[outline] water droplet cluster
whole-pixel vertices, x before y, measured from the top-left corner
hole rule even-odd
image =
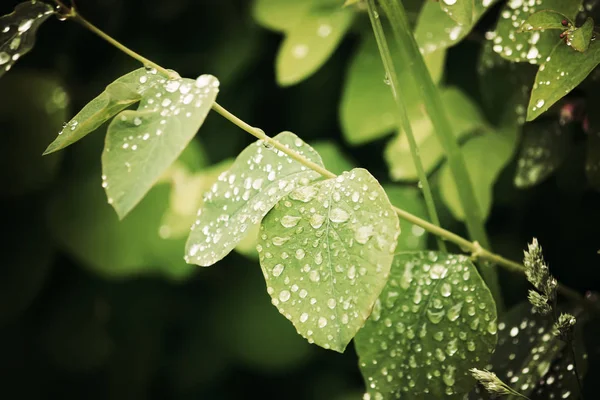
[[[35,38],[36,32],[40,25],[54,12],[51,6],[41,2],[31,1],[19,4],[15,9],[13,13],[6,15],[0,18],[0,77],[5,73],[9,71],[17,60],[32,49],[35,42]]]
[[[410,393],[415,399],[421,396],[439,399],[459,394],[470,389],[472,381],[468,373],[469,368],[485,365],[495,347],[497,330],[495,305],[490,293],[473,265],[467,257],[434,252],[402,253],[396,256],[389,280],[364,328],[360,330],[355,339],[362,373],[365,379],[370,398],[400,398]]]
[[[342,351],[366,320],[388,277],[399,232],[399,222],[384,191],[375,179],[365,169],[354,169],[335,178],[298,188],[282,199],[264,219],[260,231],[258,249],[262,269],[273,303],[284,316],[292,321],[299,333],[309,341],[328,349]]]
[[[185,257],[187,262],[205,266],[211,265],[228,254],[247,233],[250,227],[258,223],[279,200],[297,187],[306,185],[319,178],[319,174],[307,168],[280,151],[265,145],[261,140],[248,147],[240,154],[231,168],[219,176],[218,180],[204,196],[204,205],[199,211],[188,240]],[[320,157],[313,148],[306,144],[291,132],[283,132],[273,138],[318,164],[323,165]],[[285,242],[284,238],[280,238],[281,246]],[[292,224],[291,220],[286,223]]]

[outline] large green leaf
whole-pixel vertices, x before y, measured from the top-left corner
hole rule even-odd
[[[399,231],[399,221],[385,193],[377,181],[365,169],[354,169],[335,178],[322,181],[295,190],[281,200],[262,222],[258,248],[261,266],[273,303],[285,317],[292,321],[298,332],[310,342],[342,353],[347,345],[364,323],[387,280]]]
[[[492,295],[470,260],[465,256],[433,252],[400,253],[395,257],[390,279],[378,300],[368,321],[356,337],[355,342],[361,370],[371,399],[390,399],[459,398],[473,386],[474,381],[468,372],[470,368],[485,366],[494,349],[497,337],[496,308]]]
[[[119,78],[106,87],[105,91],[91,101],[59,132],[58,136],[45,150],[44,154],[48,154],[64,148],[79,140],[96,129],[121,111],[141,100],[144,93],[155,85],[163,78],[157,74],[155,70],[148,70],[143,67]]]
[[[551,54],[545,62],[541,64],[535,79],[536,84],[531,93],[527,114],[527,120],[532,121],[580,84],[594,69],[600,62],[600,43],[597,41],[592,41],[588,49],[583,53],[575,50],[561,42],[557,44]]]
[[[15,7],[14,11],[10,14],[0,17],[0,77],[10,70],[17,60],[31,50],[35,44],[36,34],[39,27],[45,21],[54,13],[52,6],[40,1],[31,0],[21,3]]]
[[[501,171],[512,158],[516,143],[518,127],[511,125],[497,132],[488,132],[467,142],[462,148],[463,155],[482,215],[486,219],[490,212],[492,204],[493,186]],[[456,188],[456,182],[447,164],[440,169],[440,190],[443,200],[455,217],[460,220],[464,220],[465,213]]]
[[[215,101],[218,91],[219,82],[214,76],[202,75],[196,81],[189,79],[179,79],[163,80],[144,92],[138,111],[127,110],[120,113],[109,125],[104,151],[102,155],[103,183],[108,199],[120,218],[124,218],[138,203],[167,169],[178,157],[199,129]]]
[[[286,31],[286,36],[279,49],[276,64],[276,74],[278,83],[283,86],[293,85],[303,80],[318,70],[327,60],[336,48],[349,28],[353,18],[353,12],[348,9],[339,9],[334,12],[324,12],[315,10],[308,13],[297,23]]]
[[[415,37],[422,53],[426,55],[455,45],[468,35],[476,23],[490,6],[498,0],[458,0],[452,8],[466,5],[470,10],[470,22],[463,18],[459,23],[446,14],[439,6],[445,7],[443,0],[438,3],[431,1],[426,1],[420,13],[415,31]],[[446,3],[446,7],[450,8]]]
[[[251,226],[257,224],[279,200],[300,185],[306,185],[319,178],[319,174],[307,168],[283,153],[265,144],[260,140],[248,147],[239,155],[231,168],[219,176],[218,181],[204,197],[204,205],[199,211],[186,245],[186,261],[203,266],[210,266],[226,256],[247,234]],[[305,156],[312,161],[322,165],[319,155],[309,146],[291,132],[284,132],[277,135],[274,139]]]
[[[363,144],[377,139],[389,134],[395,130],[398,125],[396,114],[397,110],[390,88],[386,83],[385,74],[376,41],[372,35],[368,35],[363,41],[353,59],[348,71],[340,106],[340,118],[345,138],[350,144],[355,145]],[[410,100],[409,108],[415,114],[421,101],[418,89],[410,78],[409,70],[402,65],[398,70],[402,96]],[[439,81],[443,72],[446,52],[440,51],[425,57],[430,72],[435,80]]]
[[[441,94],[454,133],[459,140],[479,129],[485,129],[487,124],[476,105],[464,94],[456,88],[450,88],[444,90]],[[413,108],[409,114],[414,134],[419,150],[421,161],[426,173],[430,173],[443,159],[445,155],[444,151],[440,144],[430,120],[423,109]],[[393,180],[402,180],[417,181],[419,177],[411,153],[407,137],[404,133],[401,133],[387,144],[384,155]]]
[[[310,10],[313,4],[314,0],[255,0],[252,9],[253,16],[256,21],[267,28],[278,31],[285,31],[297,25]]]
[[[493,50],[508,60],[515,62],[528,62],[532,64],[536,64],[546,59],[550,54],[555,45],[560,41],[559,33],[554,30],[542,31],[521,30],[524,23],[532,14],[542,10],[551,10],[560,13],[573,20],[581,5],[581,0],[539,0],[535,1],[527,0],[509,0],[503,9],[495,30],[487,37],[494,42]]]

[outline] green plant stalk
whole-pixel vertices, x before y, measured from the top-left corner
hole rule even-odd
[[[412,129],[406,108],[402,96],[402,89],[400,86],[390,51],[385,36],[382,24],[377,14],[375,14],[374,7],[368,6],[368,12],[374,32],[386,74],[386,78],[389,82],[390,88],[396,104],[397,110],[396,116],[408,140],[411,155],[417,171],[424,197],[430,220],[437,226],[441,226],[440,222],[426,172],[425,172],[420,155],[420,151],[414,135]],[[436,236],[438,247],[441,251],[446,252],[446,246],[441,237]],[[369,0],[370,4],[374,0]]]
[[[429,222],[393,205],[394,210],[400,218],[421,227],[434,235],[439,236],[457,245],[465,252],[469,252],[474,260],[481,259],[503,267],[507,270],[525,275],[525,267],[517,262],[507,259],[484,248],[476,241],[472,242],[454,233]],[[263,130],[253,127],[231,113],[215,102],[212,109],[235,125],[248,133],[270,145],[316,172],[327,178],[336,178],[336,174],[317,164],[265,134]],[[600,304],[584,297],[576,291],[559,283],[558,290],[563,296],[581,304],[596,313],[600,313]],[[115,45],[119,50],[128,49],[126,53],[139,61],[156,69],[167,76],[171,76],[167,69],[163,68],[132,51],[111,37],[109,42]],[[92,27],[95,33],[102,32],[101,38],[106,38],[110,37],[86,20],[82,25],[86,27]],[[67,17],[76,20],[81,23],[82,17],[73,10]],[[59,5],[66,8],[59,0],[53,0]]]
[[[438,90],[431,77],[408,22],[404,8],[399,0],[379,0],[381,5],[391,24],[394,37],[404,62],[410,67],[413,77],[421,91],[425,107],[440,143],[446,154],[447,162],[454,179],[460,201],[465,214],[465,220],[469,236],[475,241],[479,242],[483,248],[491,248],[485,229],[484,223],[469,174],[459,145],[453,132]],[[480,271],[492,293],[499,309],[504,308],[496,270],[486,265],[480,265]],[[368,0],[367,5],[371,12],[376,13],[375,0]]]

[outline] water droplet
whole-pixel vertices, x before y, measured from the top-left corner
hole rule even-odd
[[[448,320],[452,322],[457,320],[459,318],[461,310],[462,310],[463,302],[459,302],[452,306],[448,311],[447,316]]]
[[[309,316],[308,315],[307,313],[302,313],[300,317],[300,322],[302,322],[303,323],[307,321]]]
[[[277,277],[281,275],[284,269],[284,268],[283,264],[278,264],[274,266],[272,273],[274,277]]]
[[[452,291],[451,286],[449,283],[445,282],[441,285],[440,291],[442,296],[444,297],[448,297],[450,296]]]
[[[329,218],[332,222],[337,223],[342,223],[346,222],[349,218],[349,214],[344,210],[340,208],[335,208],[331,210],[329,214]]]
[[[327,319],[323,317],[320,317],[318,320],[318,324],[319,328],[324,328],[327,324]]]
[[[280,222],[283,227],[287,228],[291,228],[296,226],[301,218],[301,217],[287,215],[283,217],[282,217]]]
[[[428,318],[432,323],[437,324],[441,321],[445,314],[445,312],[442,308],[442,310],[434,310],[430,308],[428,308],[426,312]]]

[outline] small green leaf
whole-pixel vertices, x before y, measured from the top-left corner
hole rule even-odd
[[[395,185],[385,185],[384,189],[392,204],[421,218],[427,219],[428,215],[422,195],[421,191],[415,187]],[[427,247],[427,240],[428,234],[422,227],[415,225],[405,220],[400,219],[400,234],[398,237],[398,242],[395,252],[423,250]]]
[[[316,11],[307,14],[294,26],[286,31],[286,36],[279,49],[276,62],[276,73],[278,83],[283,86],[288,86],[298,83],[314,73],[324,64],[335,50],[349,28],[353,18],[353,13],[347,9],[340,9],[331,13],[324,13]]]
[[[530,15],[525,21],[517,32],[536,30],[556,29],[561,30],[566,30],[568,27],[562,24],[565,19],[569,24],[573,24],[564,14],[551,10],[541,10],[543,11],[536,12]]]
[[[454,133],[459,140],[478,129],[485,128],[487,124],[476,105],[465,95],[459,90],[454,88],[444,89],[441,95]],[[420,109],[413,109],[409,116],[412,126],[414,135],[420,150],[420,156],[426,173],[430,172],[444,159],[444,151],[436,136],[430,120],[426,113]],[[415,181],[419,179],[412,157],[407,137],[404,133],[401,133],[389,142],[385,150],[385,158],[390,170],[392,180],[404,180]]]
[[[561,125],[558,121],[553,120],[551,121],[538,121],[524,126],[517,166],[514,181],[515,186],[519,188],[528,188],[536,185],[547,178],[558,169],[563,162],[572,145],[572,137],[573,131],[570,127]]]
[[[57,138],[48,146],[44,153],[47,154],[60,150],[76,142],[95,130],[107,121],[123,110],[141,100],[144,93],[158,83],[163,78],[156,74],[155,70],[148,71],[142,67],[119,78],[112,83],[98,96],[90,102],[67,124],[63,128],[59,133]]]
[[[125,217],[145,195],[167,169],[178,157],[199,129],[215,101],[219,83],[217,79],[209,75],[202,75],[197,80],[183,79],[163,80],[145,92],[137,111],[129,110],[123,111],[109,124],[104,151],[102,155],[103,183],[109,201],[121,219]]]
[[[600,62],[600,42],[593,41],[586,52],[582,53],[575,50],[561,42],[556,45],[552,53],[545,62],[541,64],[535,79],[538,84],[533,87],[528,108],[527,121],[531,121],[535,119],[582,82],[594,69]]]
[[[466,256],[432,252],[417,252],[396,254],[389,281],[378,300],[368,321],[356,336],[355,341],[361,372],[367,385],[367,391],[371,399],[392,399],[457,398],[473,386],[474,380],[468,372],[470,368],[485,366],[494,349],[497,337],[496,308],[492,295],[472,263]]]
[[[258,141],[248,147],[239,155],[231,168],[219,176],[218,180],[204,198],[204,203],[193,226],[186,245],[186,261],[203,266],[210,266],[226,256],[247,234],[250,227],[258,223],[279,200],[300,185],[306,185],[319,178],[319,174],[307,168],[278,150],[268,147],[262,141]],[[322,166],[321,158],[314,150],[291,132],[284,132],[277,135],[274,139]]]
[[[587,19],[582,26],[573,30],[568,32],[567,39],[566,43],[574,49],[580,52],[584,52],[588,49],[593,35],[594,23],[593,18],[587,18]]]
[[[269,29],[277,31],[286,31],[299,23],[305,15],[309,12],[313,5],[313,0],[255,0],[253,5],[252,12],[254,19],[263,26]]]
[[[483,219],[487,218],[491,210],[494,183],[505,166],[512,158],[516,143],[518,128],[514,125],[497,132],[490,131],[467,142],[462,148],[463,155],[481,212]],[[443,200],[455,217],[460,220],[464,220],[465,214],[457,192],[455,181],[447,164],[444,164],[440,171],[440,190]]]
[[[456,44],[469,34],[475,24],[482,16],[497,0],[476,0],[475,4],[471,1],[459,0],[455,7],[460,6],[465,7],[465,4],[470,3],[472,4],[467,6],[471,10],[470,14],[470,22],[467,22],[466,18],[460,23],[453,19],[440,8],[440,4],[444,7],[443,0],[441,0],[439,5],[432,1],[426,1],[419,16],[415,30],[415,37],[422,53],[426,55],[433,52],[450,47]]]
[[[43,2],[32,0],[17,5],[12,13],[4,16],[0,17],[0,77],[10,70],[18,59],[29,52],[34,47],[37,31],[41,24],[49,18],[54,12],[51,6]]]
[[[529,1],[518,1],[508,1],[502,10],[495,31],[487,36],[489,40],[493,40],[493,50],[507,60],[515,62],[528,62],[532,64],[537,64],[547,58],[560,40],[559,33],[553,30],[543,31],[529,31],[523,32],[519,30],[530,15],[543,10],[551,10],[565,16],[569,20],[574,20],[583,0],[566,1],[562,0],[537,0],[533,6]]]
[[[358,49],[348,70],[340,107],[340,118],[345,139],[352,145],[360,145],[380,138],[393,132],[397,128],[396,107],[390,88],[386,83],[384,70],[375,38],[369,34],[363,41]],[[399,74],[400,85],[403,89],[402,96],[411,99],[411,111],[418,108],[420,95],[418,89],[410,78],[409,68],[401,68]],[[446,52],[440,51],[427,55],[425,59],[434,80],[439,81],[443,72]]]
[[[377,181],[365,169],[354,169],[337,177],[296,189],[278,203],[262,222],[258,248],[261,266],[273,304],[293,323],[299,333],[309,341],[327,349],[343,352],[347,345],[364,323],[387,280],[399,231],[399,221],[385,193]]]

